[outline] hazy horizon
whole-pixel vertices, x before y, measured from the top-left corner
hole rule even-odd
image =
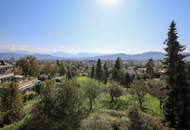
[[[167,0],[152,1],[146,0],[79,0],[53,0],[55,1],[47,0],[19,0],[15,1],[11,0],[1,0],[0,3],[0,51],[4,50],[11,51],[27,51],[35,53],[43,53],[48,54],[56,52],[65,52],[75,54],[82,52],[101,53],[108,54],[119,53],[136,54],[151,51],[156,51],[163,52],[164,47],[163,43],[167,36],[168,27],[173,19],[177,24],[177,28],[180,42],[187,47],[186,51],[190,52],[190,37],[189,39],[190,31],[190,17],[188,12],[190,7],[190,0]]]

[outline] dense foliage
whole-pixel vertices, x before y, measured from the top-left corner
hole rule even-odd
[[[84,104],[83,101],[83,96],[78,84],[73,80],[69,81],[66,81],[56,85],[56,88],[52,89],[48,96],[47,95],[43,98],[35,105],[33,111],[32,109],[31,115],[26,119],[25,124],[19,129],[22,130],[51,130],[63,130],[61,129],[69,130],[73,130],[79,127],[80,123],[81,120],[86,117],[87,113],[87,109]]]

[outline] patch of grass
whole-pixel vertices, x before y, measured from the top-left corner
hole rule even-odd
[[[148,109],[146,110],[147,112],[148,113],[154,116],[156,116],[162,118],[163,118],[163,112],[161,108],[160,110],[160,103],[158,98],[157,100],[157,98],[152,96],[148,94],[145,96],[145,107]]]

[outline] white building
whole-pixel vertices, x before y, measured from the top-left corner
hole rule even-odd
[[[15,66],[12,64],[6,61],[0,60],[0,83],[8,81],[12,81],[10,80],[14,79],[14,72],[13,71]]]

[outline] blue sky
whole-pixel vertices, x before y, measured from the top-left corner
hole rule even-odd
[[[0,50],[24,50],[45,53],[51,53],[57,51],[70,52],[74,53],[81,52],[117,53],[119,52],[128,53],[139,53],[149,51],[163,51],[163,42],[167,37],[168,26],[173,19],[176,22],[179,35],[179,41],[187,46],[187,51],[190,51],[190,0],[0,0]]]

